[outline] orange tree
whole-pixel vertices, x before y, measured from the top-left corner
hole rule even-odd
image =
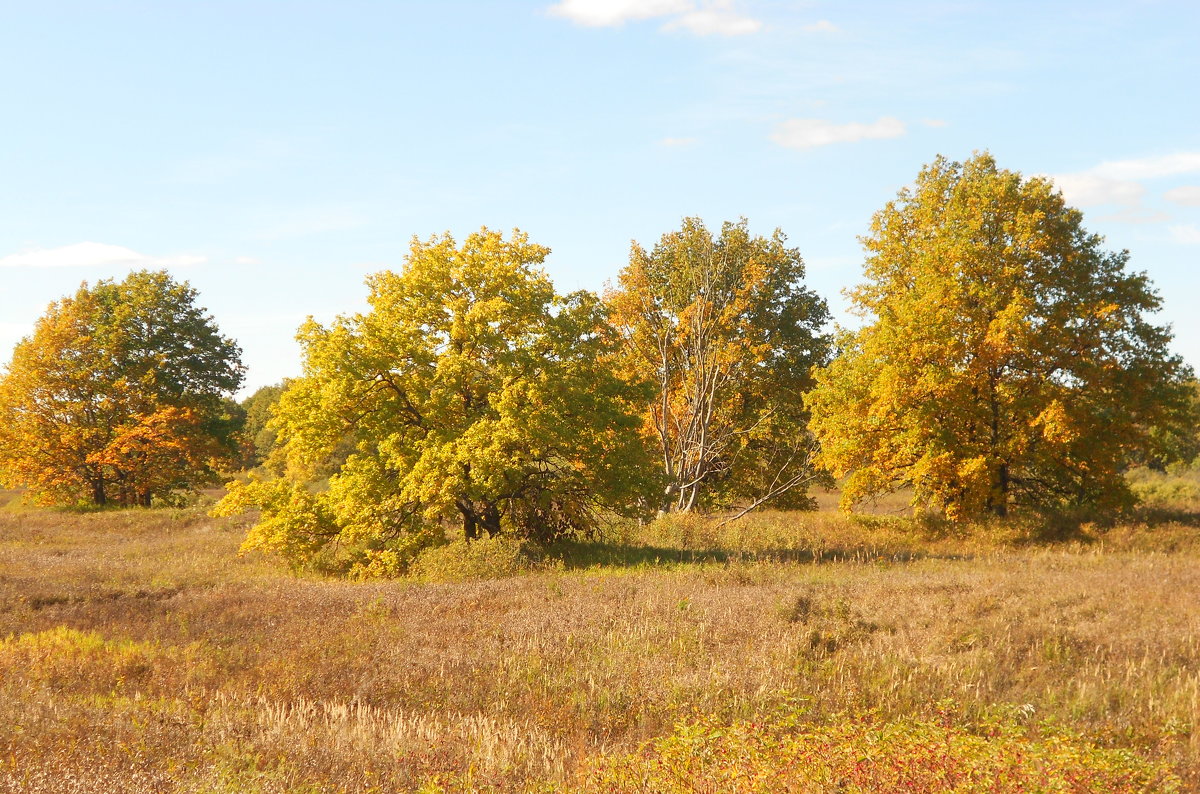
[[[865,325],[841,339],[841,354],[821,373],[809,400],[823,463],[837,476],[847,475],[842,506],[905,486],[914,488],[914,507],[940,512],[954,520],[1006,514],[1013,504],[1044,510],[1122,506],[1132,498],[1121,472],[1134,460],[1163,458],[1194,425],[1187,366],[1168,351],[1170,330],[1146,319],[1161,305],[1145,274],[1127,270],[1128,252],[1105,251],[1102,238],[1083,229],[1081,212],[1067,206],[1049,181],[1001,169],[986,152],[960,164],[940,158],[922,170],[916,182],[876,215],[865,239],[867,281],[849,294]]]
[[[751,236],[746,221],[725,224],[715,237],[698,218],[688,218],[680,230],[664,235],[651,252],[634,243],[628,264],[607,296],[612,322],[624,341],[615,361],[631,381],[650,383],[650,398],[644,404],[645,428],[657,442],[666,489],[661,507],[665,511],[737,507],[743,511],[768,503],[786,507],[807,505],[804,487],[814,476],[802,394],[812,385],[812,369],[826,360],[827,340],[820,331],[828,316],[825,302],[802,284],[805,269],[798,250],[787,247],[779,229],[769,238]]]
[[[243,373],[238,346],[220,334],[211,318],[195,305],[196,290],[162,272],[140,271],[118,283],[107,279],[50,305],[31,335],[18,344],[0,382],[0,474],[9,486],[25,486],[40,503],[149,504],[152,497],[193,488],[214,478],[214,465],[233,451],[233,425],[226,413],[224,398],[239,386]]]

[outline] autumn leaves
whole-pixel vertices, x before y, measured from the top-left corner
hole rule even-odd
[[[236,428],[228,396],[241,384],[243,372],[235,342],[220,335],[212,320],[195,303],[196,291],[161,272],[137,272],[120,282],[101,281],[51,305],[30,336],[17,346],[0,385],[0,477],[9,486],[24,486],[39,503],[146,505],[213,480],[236,449]]]
[[[813,429],[822,442],[822,463],[844,482],[843,506],[908,485],[914,489],[913,507],[957,520],[1005,514],[1013,507],[1052,510],[1119,507],[1132,501],[1123,473],[1133,461],[1194,455],[1196,417],[1189,369],[1169,351],[1170,331],[1143,318],[1160,305],[1144,274],[1127,271],[1128,253],[1103,251],[1101,239],[1083,230],[1081,213],[1066,206],[1048,181],[1001,170],[986,153],[962,164],[939,159],[922,171],[915,185],[876,214],[865,243],[867,281],[849,294],[865,326],[840,338],[841,355],[817,374],[818,386],[809,397]]]
[[[877,215],[866,238],[865,282],[849,294],[864,325],[830,340],[826,303],[803,285],[803,261],[778,230],[769,238],[751,236],[745,220],[712,232],[691,218],[648,250],[634,243],[629,262],[607,294],[557,294],[541,267],[549,251],[522,235],[481,230],[459,243],[447,235],[414,241],[402,270],[370,278],[370,311],[303,327],[304,373],[287,384],[269,426],[279,437],[271,468],[284,476],[235,484],[219,509],[260,511],[247,543],[305,564],[330,553],[362,568],[397,570],[456,526],[467,539],[505,532],[542,542],[595,527],[601,516],[807,506],[807,486],[831,474],[844,478],[843,506],[898,488],[913,487],[914,507],[959,520],[1023,509],[1112,508],[1131,500],[1121,472],[1131,463],[1195,453],[1191,373],[1168,349],[1169,331],[1145,319],[1160,303],[1144,275],[1127,271],[1128,254],[1107,252],[1048,182],[1001,170],[985,153],[960,164],[939,158]],[[141,503],[210,478],[231,440],[227,396],[241,381],[236,349],[192,303],[195,293],[162,274],[142,273],[118,285],[107,281],[52,306],[32,337],[19,346],[0,388],[0,466],[9,482],[28,486],[45,500]]]

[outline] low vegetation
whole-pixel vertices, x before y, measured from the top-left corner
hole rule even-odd
[[[733,791],[976,791],[1152,791],[1193,790],[1200,782],[1200,604],[1200,544],[1195,506],[1176,501],[1109,528],[1085,524],[1069,539],[1050,543],[1012,520],[989,527],[925,524],[886,515],[849,517],[828,512],[763,514],[724,526],[692,518],[609,527],[604,538],[534,548],[498,540],[473,545],[470,553],[425,553],[408,576],[388,581],[297,575],[261,554],[237,555],[245,524],[208,517],[204,508],[62,512],[6,505],[0,516],[0,792]]]

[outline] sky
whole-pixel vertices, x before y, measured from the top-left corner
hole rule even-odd
[[[198,302],[241,347],[248,372],[243,394],[301,372],[295,330],[308,315],[322,322],[366,308],[366,274],[400,268],[412,237],[518,227],[552,250],[545,267],[560,290],[602,289],[626,263],[632,239],[647,246],[694,215],[713,227],[744,216],[759,235],[781,228],[807,261],[807,284],[827,299],[839,321],[852,326],[842,291],[862,281],[860,243],[875,213],[939,154],[958,161],[988,149],[1002,168],[1051,177],[1109,249],[1131,251],[1130,268],[1147,272],[1164,300],[1156,321],[1173,325],[1175,352],[1200,369],[1200,3],[1188,2],[788,2],[784,0],[548,0],[389,2],[290,0],[97,0],[78,2],[0,0],[0,363],[51,302],[100,279],[121,279],[131,270],[163,267],[198,290]]]

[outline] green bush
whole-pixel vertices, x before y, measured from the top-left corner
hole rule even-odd
[[[1153,471],[1149,469],[1134,469],[1127,474],[1127,479],[1133,492],[1141,503],[1160,506],[1181,506],[1200,502],[1200,471],[1183,469],[1164,473]]]

